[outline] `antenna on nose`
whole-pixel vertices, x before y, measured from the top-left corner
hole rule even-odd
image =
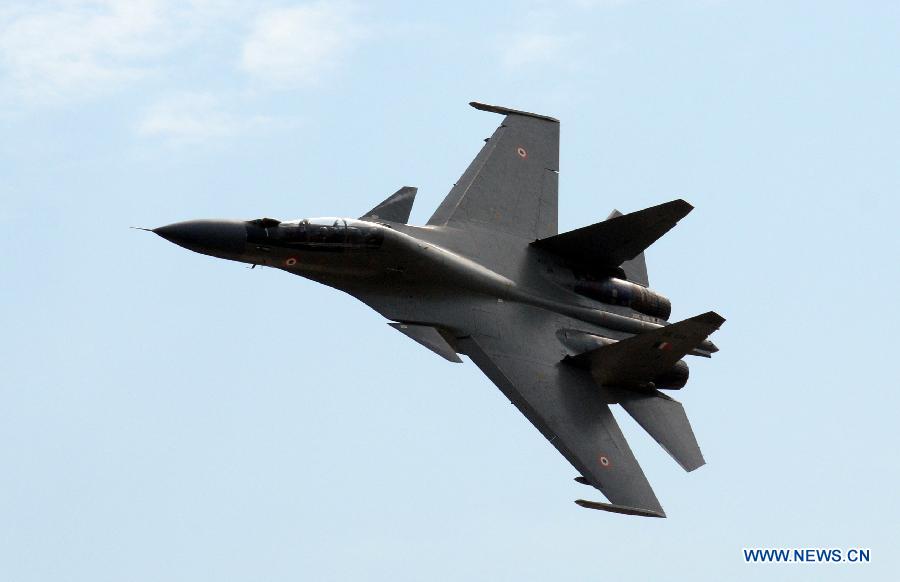
[[[153,232],[153,229],[146,228],[142,227],[136,227],[132,226],[128,228],[144,231],[151,232]]]

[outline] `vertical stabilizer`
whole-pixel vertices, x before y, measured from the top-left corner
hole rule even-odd
[[[644,252],[642,252],[632,259],[622,263],[621,267],[625,273],[627,280],[641,285],[645,287],[649,287],[649,280]],[[615,208],[612,213],[608,216],[607,220],[620,216],[623,214]]]

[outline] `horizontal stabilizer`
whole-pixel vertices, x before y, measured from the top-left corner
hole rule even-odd
[[[626,262],[635,259],[647,248],[672,228],[694,208],[685,201],[680,199],[628,214],[614,217],[599,223],[568,232],[537,240],[532,243],[535,247],[542,248],[583,265],[599,268],[614,269]]]
[[[382,220],[405,224],[408,222],[411,211],[418,188],[406,186],[401,188],[381,203],[360,218],[363,220]]]
[[[454,348],[448,343],[439,330],[431,326],[406,323],[397,323],[391,322],[389,325],[440,356],[449,361],[456,363],[462,363]]]
[[[681,403],[657,391],[651,394],[644,394],[628,391],[622,398],[619,403],[657,442],[667,452],[672,456],[684,470],[690,472],[705,464],[703,457],[689,421]]]
[[[572,363],[589,367],[592,375],[601,385],[626,388],[644,387],[655,378],[671,370],[681,358],[702,345],[708,336],[720,327],[725,320],[713,311],[676,323],[640,333],[624,340],[602,346],[566,360]]]
[[[595,502],[579,499],[574,502],[580,506],[586,508],[600,510],[615,513],[647,517],[665,518],[666,516],[662,510],[658,511],[651,510],[607,503]]]

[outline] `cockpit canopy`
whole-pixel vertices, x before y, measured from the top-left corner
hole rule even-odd
[[[277,227],[282,222],[276,219],[266,217],[248,221],[249,223],[260,227],[265,228]]]
[[[279,223],[284,226],[323,226],[336,228],[359,227],[369,224],[362,221],[351,219],[336,217],[315,217],[289,221]]]
[[[343,248],[350,247],[375,248],[380,247],[383,240],[383,234],[378,226],[365,221],[336,217],[317,217],[290,221],[280,221],[270,218],[257,219],[248,222],[248,235],[250,242],[293,248]]]

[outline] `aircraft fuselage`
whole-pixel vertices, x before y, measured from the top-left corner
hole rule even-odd
[[[433,228],[414,227],[346,218],[329,217],[286,221],[265,218],[249,221],[221,220],[194,220],[171,224],[154,230],[160,236],[190,250],[220,258],[279,269],[352,293],[358,288],[379,289],[391,294],[466,292],[483,295],[502,301],[515,301],[542,308],[619,332],[638,333],[666,325],[666,320],[631,309],[615,309],[618,290],[638,286],[612,277],[605,277],[593,283],[596,288],[604,286],[613,290],[606,302],[601,295],[572,292],[584,283],[569,270],[557,264],[547,282],[563,292],[550,297],[540,289],[529,288],[462,255],[426,239]],[[707,341],[703,351],[714,352],[717,348]],[[663,297],[648,290],[652,296]]]

